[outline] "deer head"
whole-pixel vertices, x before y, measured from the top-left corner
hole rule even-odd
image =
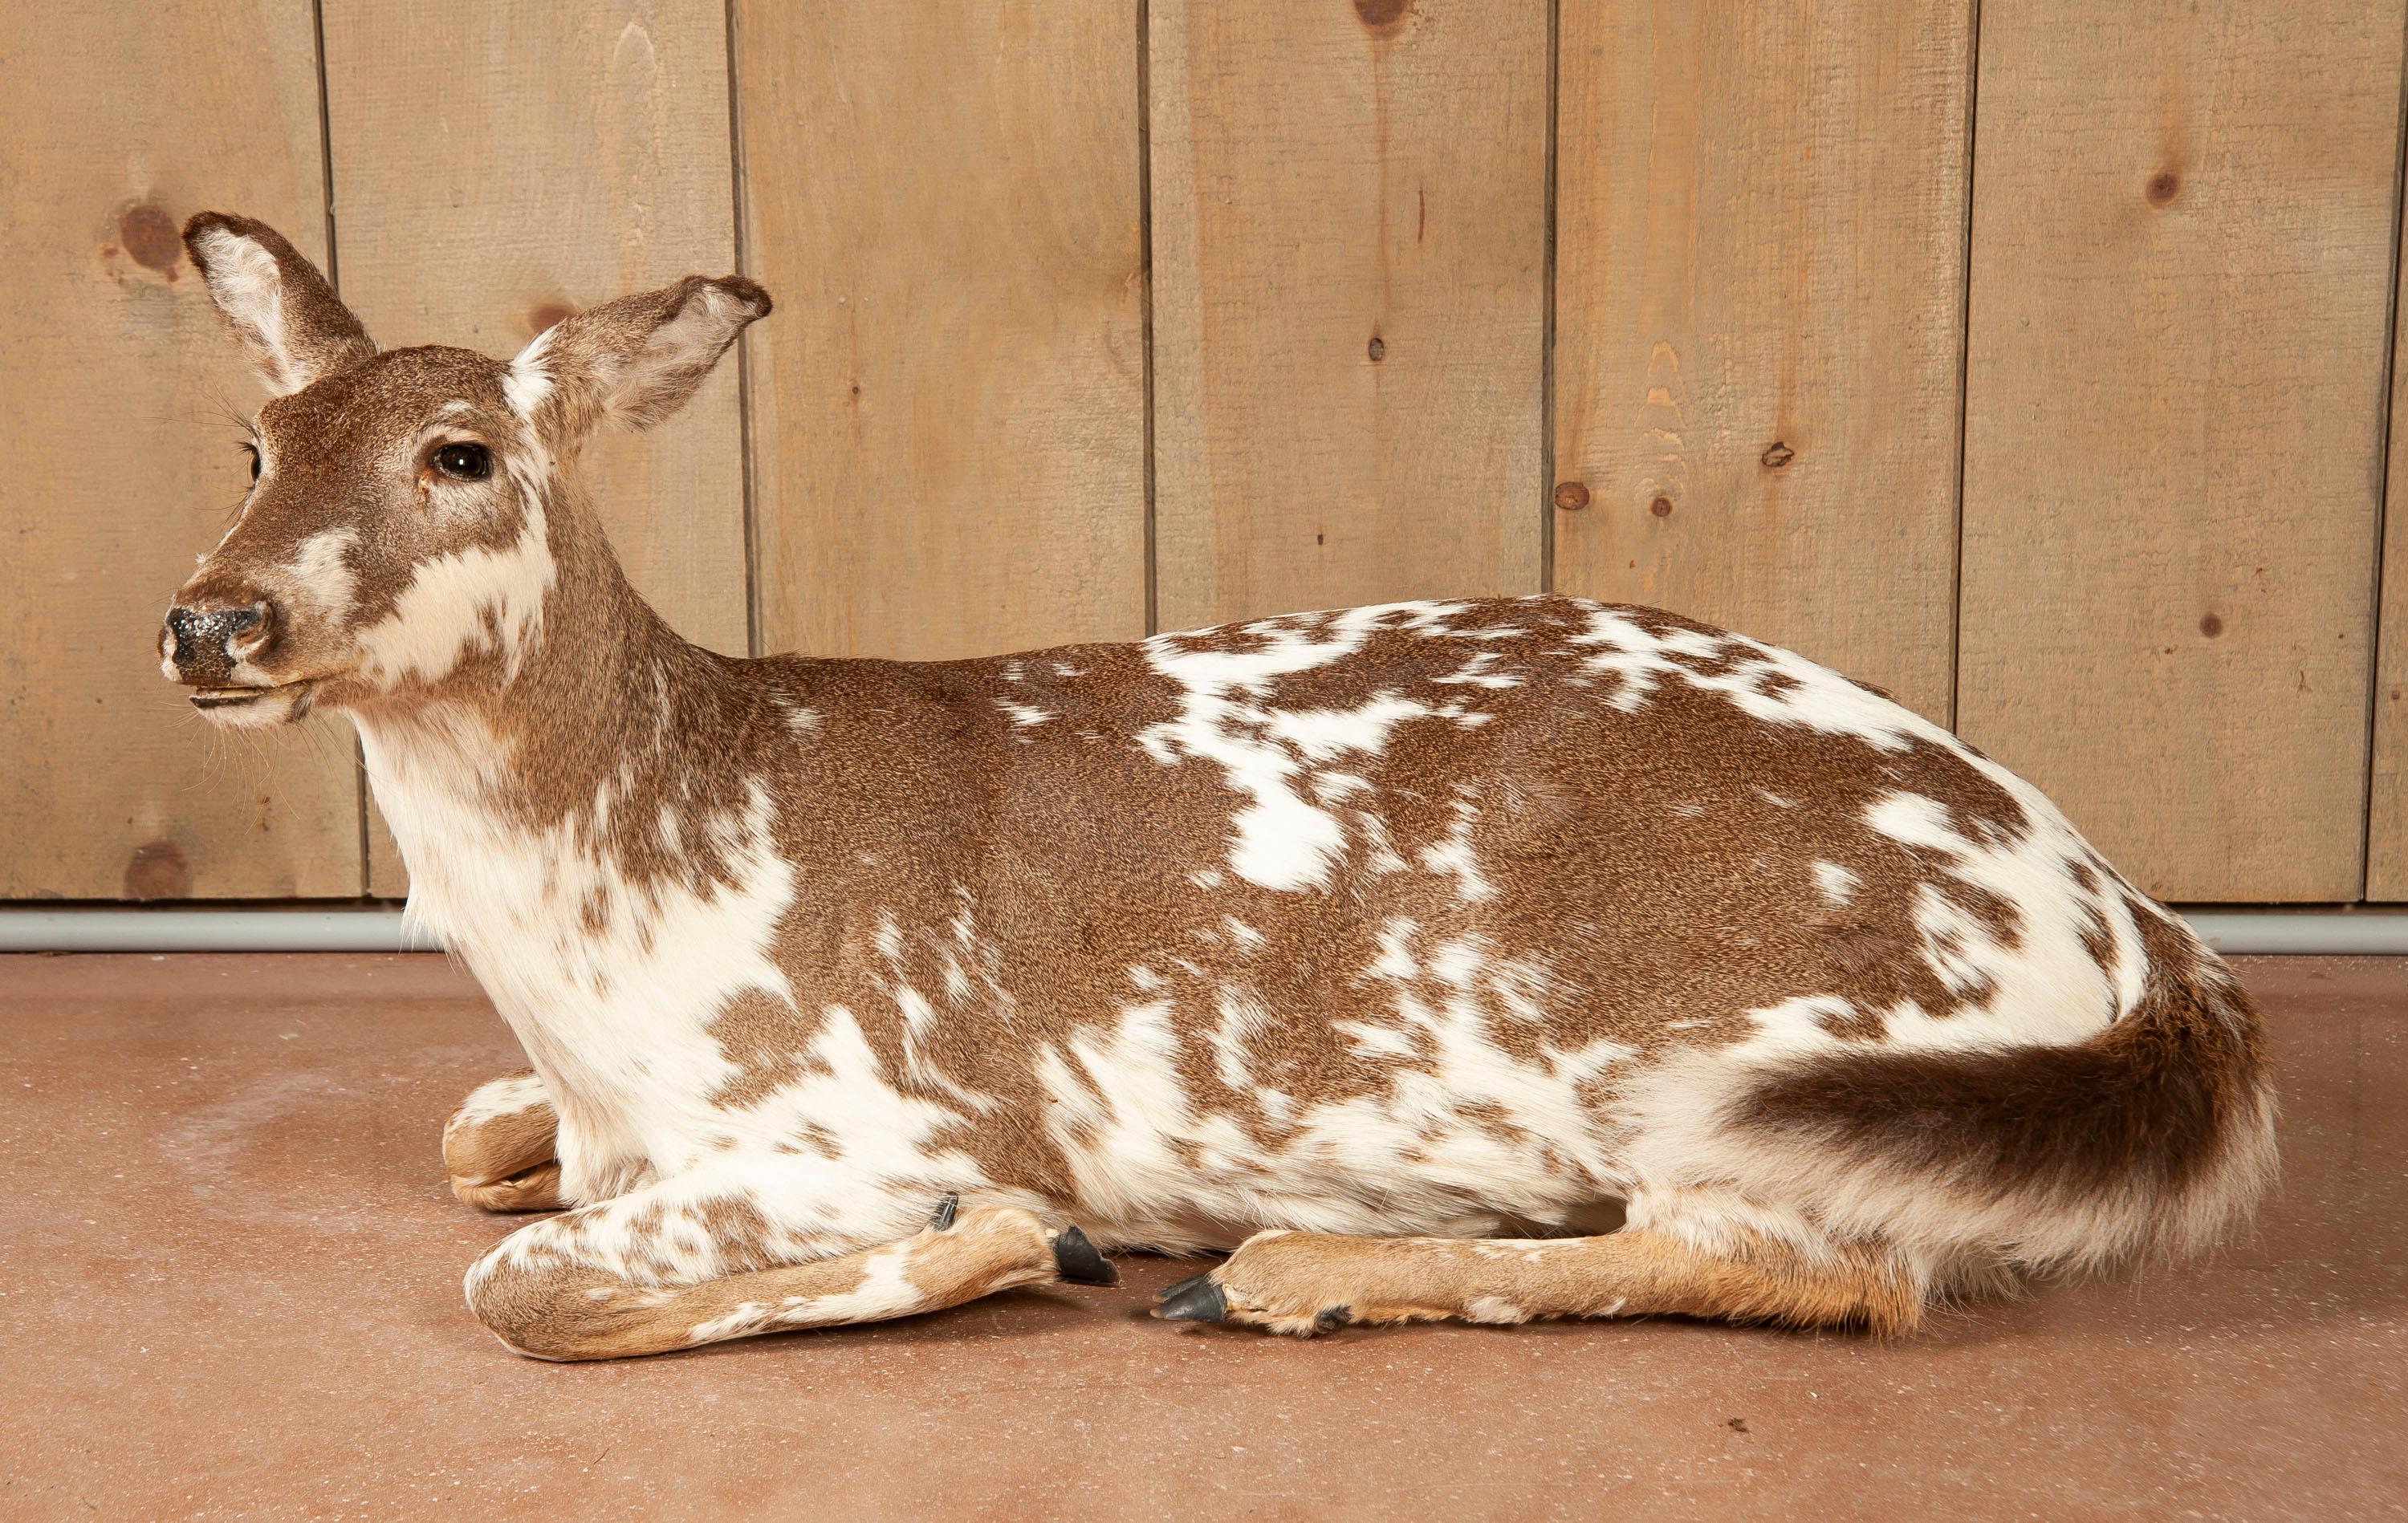
[[[599,426],[643,428],[681,407],[746,325],[770,310],[767,293],[742,277],[692,278],[562,320],[507,363],[466,349],[430,346],[380,352],[316,268],[274,230],[241,217],[202,212],[186,224],[183,238],[213,300],[273,395],[257,415],[246,443],[254,479],[236,521],[174,599],[159,640],[164,670],[214,722],[251,727],[297,719],[313,710],[419,700],[465,683],[506,684],[539,633],[561,571],[562,517],[576,510],[557,489],[582,439]]]

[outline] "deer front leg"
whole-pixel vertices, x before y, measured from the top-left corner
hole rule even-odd
[[[527,1357],[562,1361],[641,1356],[772,1331],[883,1320],[948,1307],[1005,1289],[1043,1283],[1115,1285],[1117,1274],[1076,1227],[1049,1228],[1033,1213],[1016,1206],[963,1210],[948,1196],[923,1231],[898,1241],[816,1257],[770,1230],[756,1203],[740,1194],[698,1193],[689,1181],[673,1179],[520,1230],[470,1270],[466,1288],[471,1310],[508,1347]]]
[[[559,1210],[567,1203],[560,1193],[560,1166],[555,1156],[557,1118],[540,1079],[529,1071],[490,1081],[471,1092],[448,1120],[442,1138],[443,1158],[453,1193],[463,1202],[494,1213]]]

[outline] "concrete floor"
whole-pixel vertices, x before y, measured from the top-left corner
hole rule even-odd
[[[1167,1327],[1140,1316],[1151,1292],[1194,1266],[1133,1259],[1119,1291],[1026,1291],[913,1321],[786,1336],[629,1363],[552,1367],[510,1357],[471,1322],[459,1299],[462,1269],[512,1224],[454,1204],[436,1166],[438,1126],[466,1088],[516,1063],[510,1040],[468,980],[435,957],[0,957],[0,1517],[502,1516],[1157,1517],[2033,1516],[2370,1517],[2408,1511],[2408,960],[2243,959],[2282,1056],[2287,1187],[2253,1238],[2208,1263],[1954,1315],[1935,1332],[1893,1345],[1670,1322],[1351,1331],[1312,1344]]]

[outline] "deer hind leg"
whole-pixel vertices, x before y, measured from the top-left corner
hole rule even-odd
[[[1671,1315],[1798,1327],[1855,1327],[1876,1332],[1902,1331],[1918,1322],[1927,1298],[1924,1278],[1906,1257],[1883,1245],[1818,1242],[1722,1223],[1699,1233],[1670,1222],[1583,1238],[1514,1240],[1355,1237],[1268,1231],[1253,1237],[1220,1267],[1165,1290],[1154,1315],[1175,1321],[1232,1322],[1305,1337],[1350,1325],[1454,1319],[1481,1323],[1515,1323],[1547,1318]]]
[[[463,1202],[494,1212],[555,1211],[567,1205],[560,1191],[560,1167],[555,1155],[557,1119],[539,1077],[528,1071],[490,1081],[471,1092],[449,1119],[442,1137],[443,1158],[453,1193]]]
[[[661,1261],[680,1255],[742,1263],[760,1257],[764,1247],[758,1214],[725,1201],[682,1214],[685,1224],[719,1219],[728,1238],[701,1249],[675,1231],[628,1255],[624,1232],[662,1232],[658,1206],[629,1208],[629,1196],[538,1223],[507,1240],[471,1270],[466,1288],[472,1311],[507,1346],[528,1357],[561,1361],[641,1356],[773,1331],[884,1320],[949,1307],[1010,1288],[1052,1282],[1116,1285],[1117,1273],[1075,1226],[1051,1230],[1032,1212],[1013,1207],[960,1210],[949,1197],[924,1230],[896,1242],[801,1261],[739,1270],[685,1283],[659,1283],[654,1272],[633,1274],[630,1259]],[[614,1217],[620,1250],[602,1256],[580,1249],[580,1218]]]

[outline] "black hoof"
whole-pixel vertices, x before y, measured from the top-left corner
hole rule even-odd
[[[949,1231],[955,1223],[958,1207],[958,1195],[949,1193],[942,1200],[933,1215],[929,1226],[931,1231],[941,1232]]]
[[[1206,1273],[1174,1284],[1163,1292],[1154,1309],[1156,1317],[1168,1320],[1216,1323],[1225,1320],[1227,1308],[1226,1299],[1220,1286]]]
[[[1066,1283],[1088,1286],[1111,1287],[1120,1284],[1116,1269],[1092,1244],[1079,1228],[1074,1225],[1066,1227],[1054,1240],[1053,1249],[1059,1277]]]

